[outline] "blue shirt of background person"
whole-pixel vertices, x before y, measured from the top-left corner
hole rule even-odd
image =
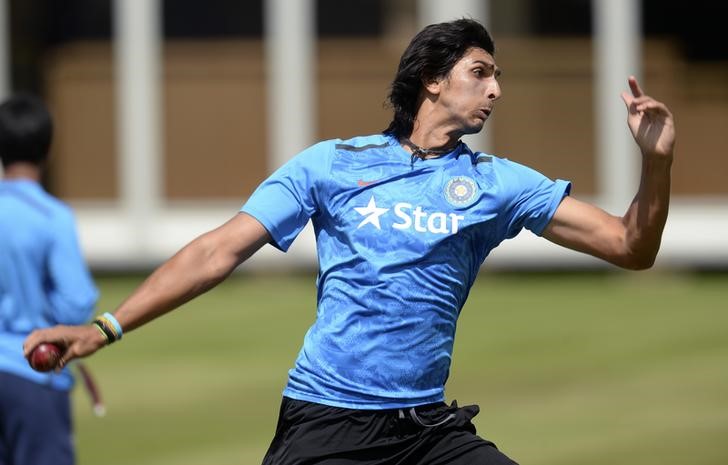
[[[0,372],[10,373],[38,384],[65,391],[70,390],[73,384],[73,377],[67,368],[59,372],[42,373],[32,370],[22,353],[23,340],[34,330],[61,324],[82,324],[90,318],[98,297],[98,293],[80,250],[74,215],[67,205],[45,191],[39,183],[48,152],[52,135],[52,122],[42,103],[31,96],[21,95],[9,98],[0,108],[0,151],[4,172],[0,187]]]

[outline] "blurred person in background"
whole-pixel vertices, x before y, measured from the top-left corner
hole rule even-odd
[[[62,326],[33,333],[25,342],[26,355],[42,341],[64,344],[63,363],[88,355],[217,285],[267,242],[285,252],[310,219],[313,223],[319,258],[317,317],[307,335],[283,393],[277,428],[264,464],[514,464],[490,441],[477,435],[472,421],[479,407],[445,403],[444,387],[449,373],[457,318],[485,258],[494,247],[525,228],[557,244],[601,258],[626,269],[644,269],[654,264],[667,214],[674,135],[673,117],[665,105],[645,95],[633,77],[628,80],[631,93],[623,93],[628,125],[642,153],[642,178],[633,202],[621,218],[569,196],[570,182],[550,179],[524,165],[469,149],[459,138],[481,131],[501,94],[493,41],[482,24],[466,19],[427,26],[415,36],[403,54],[388,98],[395,115],[384,133],[348,139],[323,141],[303,151],[265,180],[230,221],[192,241],[158,269],[111,314],[106,314],[92,326]]]
[[[99,295],[80,251],[74,215],[68,206],[44,190],[40,183],[53,135],[52,118],[43,102],[31,95],[19,94],[9,98],[0,105],[0,153],[4,174],[0,182],[0,465],[70,465],[75,462],[70,399],[70,391],[75,381],[68,367],[56,372],[42,373],[32,370],[22,351],[22,342],[33,330],[61,324],[81,324],[89,320]]]

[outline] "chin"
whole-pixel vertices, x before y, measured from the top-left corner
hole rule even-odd
[[[472,124],[465,128],[464,129],[463,133],[466,134],[476,134],[480,132],[483,128],[485,123],[485,121],[480,121],[480,122]]]

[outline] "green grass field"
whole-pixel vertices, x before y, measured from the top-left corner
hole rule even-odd
[[[475,421],[479,431],[523,465],[679,464],[726,465],[728,453],[728,274],[684,275],[644,272],[638,273],[534,274],[482,273],[460,320],[447,396],[461,404],[478,403],[482,411]],[[79,465],[233,465],[259,463],[273,434],[282,389],[305,332],[314,317],[315,290],[313,276],[237,274],[217,288],[179,310],[135,332],[85,361],[95,374],[109,409],[105,418],[95,418],[81,386],[73,393]],[[112,310],[142,277],[98,277],[102,296],[99,311]]]

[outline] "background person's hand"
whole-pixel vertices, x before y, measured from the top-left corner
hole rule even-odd
[[[675,136],[675,130],[673,116],[665,104],[645,95],[634,76],[630,76],[628,80],[632,95],[622,91],[621,96],[628,110],[628,124],[633,136],[643,155],[650,157],[671,159],[673,155]]]
[[[23,344],[24,356],[28,358],[35,347],[42,343],[51,343],[55,344],[61,348],[62,354],[56,369],[61,369],[71,360],[88,356],[92,354],[101,348],[106,345],[106,340],[96,327],[91,325],[71,326],[60,325],[54,327],[33,331],[26,339]]]

